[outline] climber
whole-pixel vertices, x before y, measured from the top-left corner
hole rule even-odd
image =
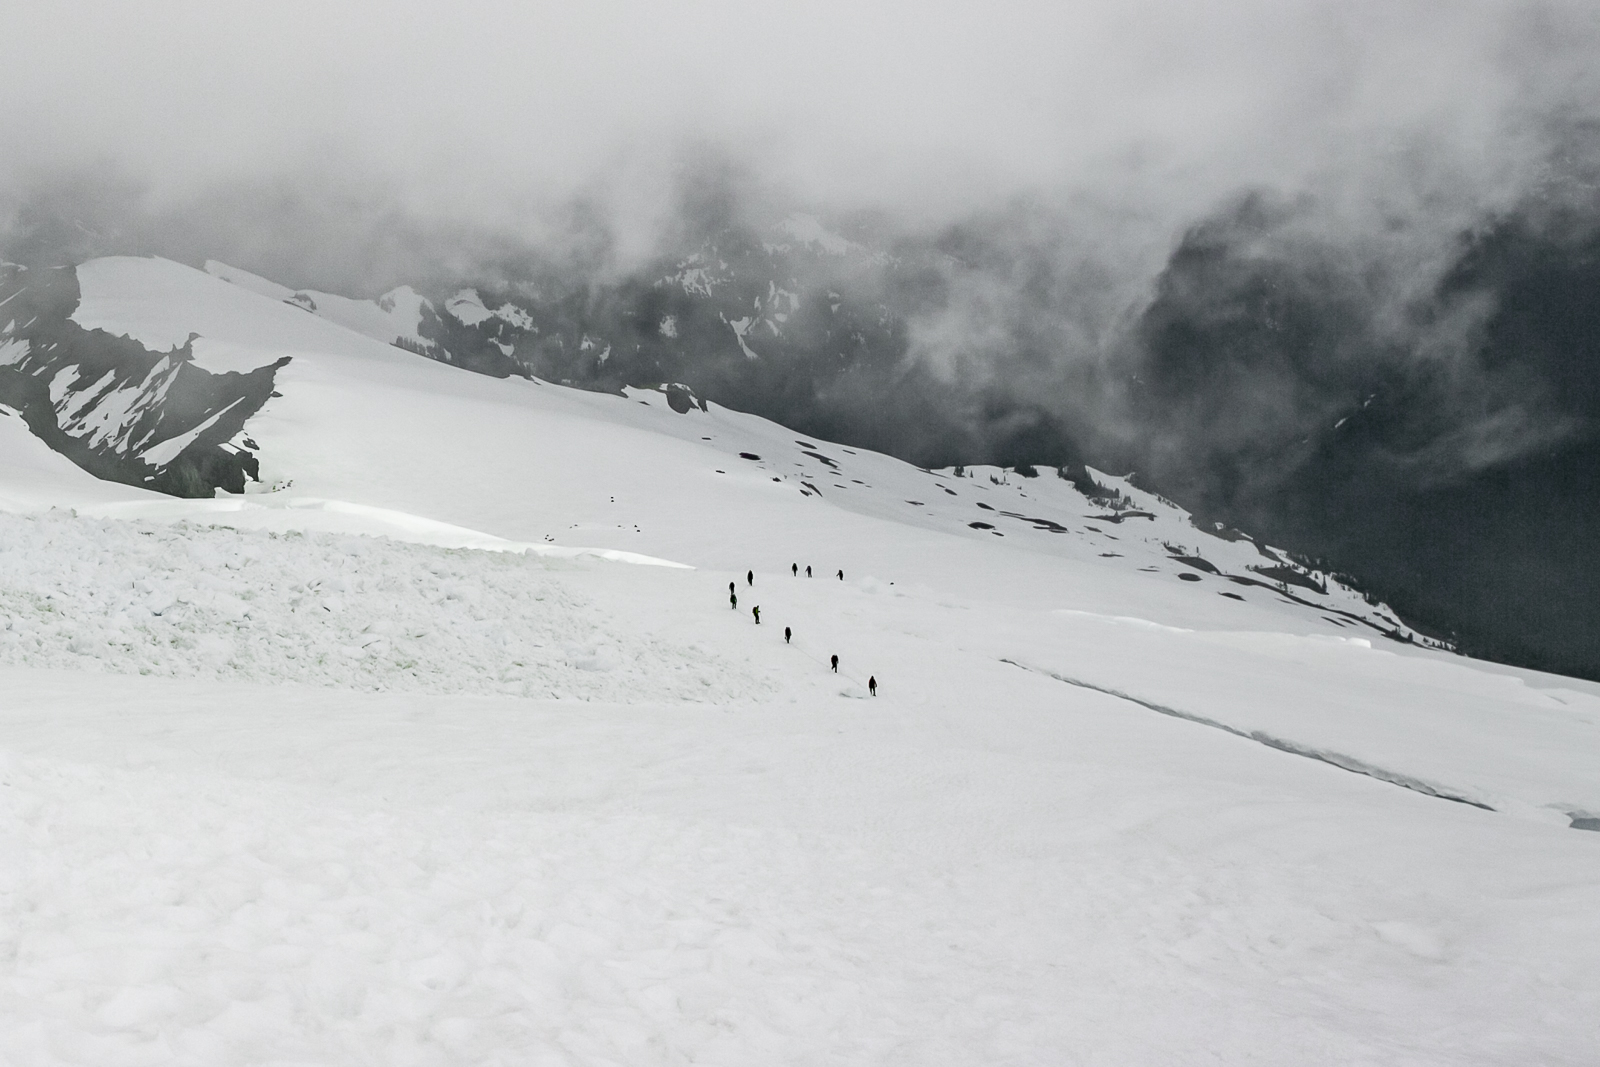
[[[806,569],[807,574],[808,578],[812,577],[812,568],[809,564]]]
[[[844,575],[842,569],[838,570],[838,579],[842,581],[844,579]]]
[[[753,570],[751,571],[747,571],[747,584],[753,587]]]
[[[784,632],[785,643],[789,644],[792,636],[792,632],[791,628],[786,626]]]
[[[831,665],[833,673],[837,673],[838,669],[839,658],[837,654],[831,655]]]
[[[733,610],[737,610],[737,597],[735,593],[730,593],[730,605]]]
[[[754,618],[755,624],[759,625],[760,621],[760,605],[755,605],[752,610]]]
[[[877,684],[874,676],[869,676],[868,686],[870,695],[875,697],[876,694]]]
[[[792,572],[792,575],[796,577],[798,576],[798,565],[793,563],[791,568]]]

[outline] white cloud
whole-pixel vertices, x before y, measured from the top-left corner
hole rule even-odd
[[[1242,183],[1296,183],[1321,170],[1348,167],[1426,129],[1436,148],[1487,162],[1521,108],[1552,93],[1571,93],[1593,58],[1594,5],[1390,2],[861,3],[842,0],[745,4],[723,0],[569,3],[472,2],[219,4],[189,0],[20,5],[0,42],[0,129],[15,161],[112,160],[176,193],[223,178],[306,168],[382,178],[415,209],[493,223],[511,219],[614,175],[610,196],[646,217],[664,197],[684,141],[722,143],[749,160],[758,177],[778,179],[823,202],[886,205],[933,218],[1026,187],[1131,190],[1186,214]]]

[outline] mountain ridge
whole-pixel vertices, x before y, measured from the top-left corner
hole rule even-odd
[[[171,394],[145,387],[144,405],[115,422],[120,393],[99,389],[100,367],[72,364],[73,341],[36,353],[37,321],[11,340],[12,375],[51,383],[57,433],[98,448],[95,463],[122,462],[125,483],[158,489],[177,485],[181,472],[203,471],[206,456],[228,455],[240,480],[180,496],[234,495],[248,508],[305,495],[356,500],[375,477],[406,494],[412,484],[482,460],[495,449],[501,469],[531,489],[541,482],[507,452],[537,424],[525,421],[561,392],[571,397],[554,408],[599,421],[573,424],[614,458],[597,460],[596,471],[627,468],[666,430],[687,450],[667,468],[664,500],[685,492],[684,476],[730,478],[740,499],[777,492],[960,538],[1016,539],[1029,552],[1074,556],[1095,565],[1213,584],[1224,597],[1290,609],[1336,631],[1353,625],[1406,643],[1437,644],[1335,577],[1230,530],[1204,530],[1172,502],[1088,467],[919,469],[887,457],[797,435],[782,426],[707,403],[679,385],[611,393],[569,392],[528,375],[505,380],[469,373],[455,359],[421,359],[400,340],[427,335],[423,301],[413,324],[373,301],[369,311],[352,302],[336,312],[378,331],[363,335],[312,309],[338,306],[313,294],[300,301],[254,276],[227,282],[220,264],[207,274],[167,261],[126,258],[91,261],[77,269],[81,287],[67,320],[70,337],[113,336],[139,359],[254,392],[242,393],[222,408],[179,409]],[[447,399],[452,392],[474,412],[450,441],[395,425],[382,413],[389,396],[419,418],[432,418],[432,400],[417,405],[415,387]],[[697,540],[700,519],[687,515],[674,538],[648,554],[676,558]],[[535,533],[523,519],[496,532],[522,542],[565,542],[554,523]],[[635,445],[616,420],[641,406],[661,414],[625,415],[646,433]],[[309,473],[347,463],[358,473],[315,482]],[[468,429],[490,412],[507,421],[502,430]],[[172,432],[159,440],[143,426],[154,417],[167,419]],[[612,531],[600,548],[638,550]],[[720,489],[694,491],[712,512]],[[493,318],[504,328],[506,313],[479,313],[474,328]],[[120,433],[99,441],[94,429],[114,422]],[[421,515],[484,529],[459,515]],[[383,386],[415,380],[403,393],[381,394]],[[565,473],[577,483],[588,475],[580,469]],[[295,407],[320,394],[314,410]],[[583,531],[591,518],[564,525]],[[399,450],[420,447],[409,461]],[[395,506],[388,496],[367,502]],[[180,347],[156,350],[181,337]]]

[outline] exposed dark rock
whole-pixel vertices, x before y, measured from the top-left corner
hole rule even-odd
[[[0,269],[0,296],[14,320],[4,338],[25,343],[28,352],[0,371],[0,401],[18,410],[35,436],[97,477],[185,497],[210,497],[218,488],[237,493],[260,474],[257,459],[249,448],[229,444],[272,395],[276,371],[289,362],[289,356],[247,373],[213,373],[193,365],[193,339],[167,352],[152,351],[135,341],[98,330],[86,330],[70,319],[80,299],[75,272],[69,269],[28,271]],[[157,446],[187,434],[193,436],[176,455],[156,461],[149,456],[165,452]],[[102,425],[101,412],[113,404],[118,414],[113,424]],[[51,382],[64,383],[52,400]]]
[[[680,414],[686,414],[696,406],[696,399],[690,389],[680,384],[673,383],[664,387],[667,403],[672,410]]]

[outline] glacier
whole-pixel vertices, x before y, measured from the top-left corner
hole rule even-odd
[[[604,394],[467,373],[314,313],[256,282],[133,257],[79,267],[81,327],[238,369],[275,368],[271,395],[232,438],[260,467],[242,493],[187,500],[93,477],[0,407],[0,1057],[15,1063],[1229,1063],[1586,1064],[1593,1058],[1600,951],[1600,685],[1458,657],[1344,583],[1237,531],[1202,529],[1179,507],[1103,470],[923,469],[714,405],[673,408],[663,389]]]

